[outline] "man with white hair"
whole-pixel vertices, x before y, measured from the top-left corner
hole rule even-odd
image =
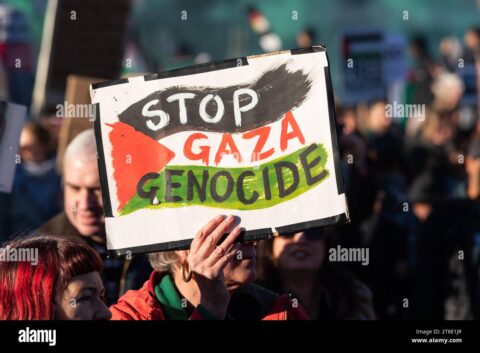
[[[151,269],[145,259],[124,260],[120,259],[108,259],[106,255],[106,243],[104,217],[97,158],[96,145],[93,128],[82,132],[74,138],[68,146],[65,152],[63,164],[64,211],[53,218],[40,228],[38,232],[72,238],[85,242],[96,249],[104,262],[104,284],[108,304],[114,303],[121,294],[129,288],[136,288],[148,278]]]
[[[79,134],[67,147],[64,157],[63,167],[64,199],[65,214],[70,222],[82,236],[91,238],[95,241],[100,243],[104,242],[104,219],[102,205],[102,201],[97,161],[97,154],[93,130],[89,129]]]

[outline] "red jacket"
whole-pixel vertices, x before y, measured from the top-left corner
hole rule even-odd
[[[129,290],[119,299],[118,303],[111,306],[112,320],[166,320],[160,303],[156,296],[154,288],[164,274],[159,272],[153,271],[148,281],[146,281],[142,288],[138,290]],[[260,310],[258,311],[260,320],[307,320],[308,318],[304,309],[296,302],[290,299],[288,295],[278,295],[261,287],[254,285],[247,285],[245,289],[238,289],[246,294],[250,301],[248,304],[255,304]],[[203,320],[202,316],[196,308],[188,319],[193,320]]]

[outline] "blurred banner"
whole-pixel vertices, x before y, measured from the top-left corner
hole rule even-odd
[[[16,166],[20,161],[20,157],[18,154],[20,133],[26,118],[27,107],[16,104],[10,103],[0,101],[0,192],[11,193]]]
[[[30,105],[30,96],[34,73],[33,54],[32,41],[26,16],[22,12],[7,5],[0,5],[0,98],[15,103],[26,105]]]
[[[103,79],[93,78],[74,75],[68,75],[67,82],[65,100],[62,104],[57,105],[56,110],[56,116],[63,119],[60,129],[57,152],[57,169],[61,174],[63,163],[63,158],[65,150],[73,138],[81,132],[85,130],[93,127],[93,123],[95,116],[89,93],[89,88],[91,84],[106,80]]]
[[[32,105],[32,115],[37,118],[42,114],[51,114],[58,103],[62,102],[64,98],[67,76],[71,74],[93,77],[103,77],[107,79],[113,79],[118,78],[122,70],[122,61],[124,50],[124,43],[131,6],[131,0],[50,0],[47,9],[39,58]]]
[[[345,92],[344,103],[350,105],[361,103],[370,102],[381,99],[388,99],[390,95],[391,89],[396,84],[405,80],[407,72],[407,44],[405,38],[401,35],[386,33],[380,30],[357,30],[345,32],[342,40],[344,62],[346,63],[344,67],[344,88]],[[396,96],[392,101],[398,98]]]

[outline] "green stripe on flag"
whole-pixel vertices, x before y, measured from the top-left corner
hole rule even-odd
[[[158,177],[149,180],[142,186],[142,190],[150,190],[154,187],[158,188],[155,195],[159,203],[154,205],[149,198],[143,198],[136,194],[125,206],[120,212],[121,215],[126,215],[138,210],[148,208],[152,209],[182,207],[198,205],[209,207],[244,210],[253,210],[267,208],[295,198],[313,188],[326,179],[331,174],[325,167],[328,156],[325,147],[321,144],[312,144],[289,154],[259,165],[239,168],[228,168],[205,166],[177,165],[173,166],[169,165],[159,173]],[[294,175],[290,169],[278,167],[287,164],[296,168],[298,172],[298,182],[296,187],[281,195],[278,174],[280,172],[284,185],[284,189],[288,189],[294,182]],[[201,199],[197,189],[191,185],[193,176],[200,186],[206,171],[208,175],[205,191],[206,195],[205,201]],[[167,184],[166,170],[173,174],[170,185],[177,183],[174,188],[170,187],[169,191],[170,199],[166,202]],[[257,192],[259,197],[253,202],[249,204],[242,201],[238,193],[240,188],[244,199],[249,199]],[[221,202],[215,201],[212,197],[212,191],[216,191],[216,195],[229,195]],[[214,185],[215,190],[211,190],[212,178],[217,172],[224,175],[216,178]],[[233,190],[230,182],[230,189],[228,180],[225,174],[229,174],[233,182]],[[239,180],[239,175],[247,173],[254,175],[244,175],[242,184]],[[179,198],[179,201],[171,202],[172,198]],[[265,178],[268,174],[267,189]],[[176,174],[182,172],[181,176]]]

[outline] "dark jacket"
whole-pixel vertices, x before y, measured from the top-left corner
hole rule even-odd
[[[11,194],[0,193],[0,243],[12,236],[27,234],[41,225],[53,216],[57,214],[62,208],[61,188],[60,177],[56,172],[54,168],[55,165],[53,160],[49,160],[43,164],[51,164],[52,168],[41,175],[34,175],[28,172],[22,163],[17,166],[15,173],[13,188]]]
[[[413,311],[417,319],[451,319],[455,320],[480,319],[480,200],[453,200],[436,205],[432,212],[419,239],[416,276],[416,291]]]

